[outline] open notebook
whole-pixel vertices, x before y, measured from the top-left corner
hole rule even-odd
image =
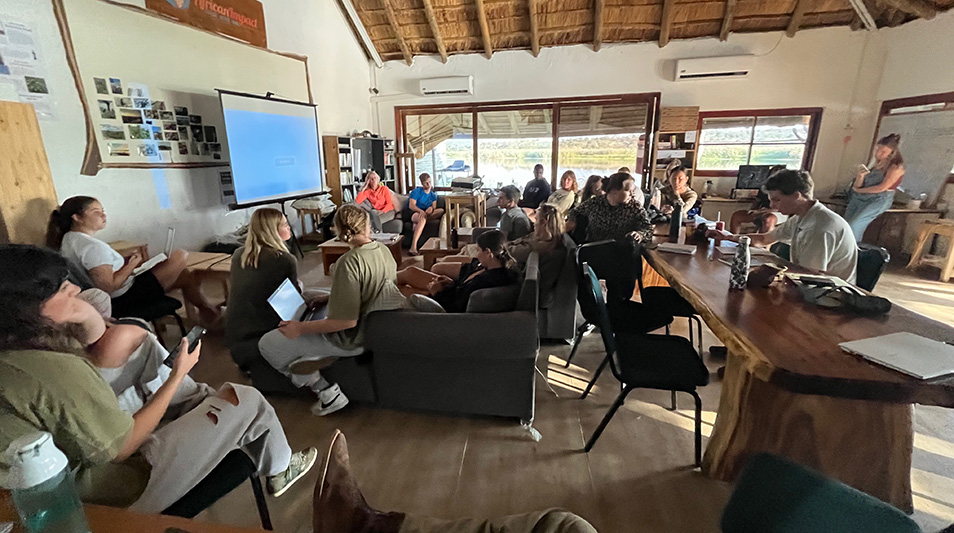
[[[882,336],[842,343],[840,345],[845,351],[859,355],[865,359],[920,379],[929,379],[954,373],[954,346],[906,332],[901,332]]]

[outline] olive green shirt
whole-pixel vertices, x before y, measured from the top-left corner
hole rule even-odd
[[[357,248],[353,248],[336,261],[328,307],[327,318],[337,320],[358,320],[356,327],[326,335],[335,346],[345,349],[354,349],[363,346],[364,316],[373,311],[403,308],[408,304],[396,285],[397,271],[395,261],[388,248],[379,242],[374,241]]]
[[[121,410],[113,391],[88,361],[76,355],[37,350],[0,352],[0,453],[6,450],[11,442],[27,433],[42,431],[51,433],[55,444],[68,458],[70,465],[76,472],[76,484],[81,497],[85,502],[129,506],[143,493],[151,471],[149,464],[138,454],[120,463],[112,462],[121,450],[133,428],[133,416]]]

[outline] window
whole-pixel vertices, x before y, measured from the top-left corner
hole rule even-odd
[[[699,157],[696,164],[697,176],[735,176],[740,165],[782,165],[796,169],[810,169],[822,110],[813,109],[700,113]]]

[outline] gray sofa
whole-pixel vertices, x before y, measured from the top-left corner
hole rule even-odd
[[[386,233],[399,233],[404,235],[403,248],[410,248],[413,229],[413,224],[410,219],[410,212],[408,208],[408,196],[392,191],[392,197],[395,210],[395,214],[393,219],[386,222],[382,225],[382,231]],[[437,219],[428,221],[418,243],[418,248],[424,245],[429,238],[433,237],[440,236],[441,219]],[[444,197],[438,194],[437,207],[446,210]]]
[[[541,339],[558,339],[562,340],[573,339],[578,325],[582,323],[577,296],[577,281],[575,259],[575,244],[568,234],[563,234],[565,254],[559,272],[550,273],[546,272],[541,273],[539,308],[537,315],[539,335]],[[554,276],[556,281],[551,281]]]

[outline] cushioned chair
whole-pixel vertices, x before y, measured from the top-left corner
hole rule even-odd
[[[774,254],[788,261],[791,261],[790,252],[791,248],[789,244],[784,243],[780,242],[776,242],[770,246],[769,250]]]
[[[169,507],[164,510],[162,514],[187,518],[192,518],[246,481],[250,482],[254,495],[263,529],[272,530],[269,511],[258,473],[253,462],[244,451],[237,449],[226,455],[218,465],[194,487]]]
[[[404,235],[404,239],[402,245],[405,248],[410,248],[413,234],[413,223],[411,220],[412,211],[408,208],[408,196],[396,193],[392,191],[392,196],[394,203],[395,211],[395,215],[394,219],[384,223],[382,231],[386,233],[400,233]],[[418,242],[418,248],[424,245],[429,238],[440,236],[440,232],[442,219],[429,220]],[[442,195],[438,195],[437,202],[437,208],[446,209],[445,200]]]
[[[673,319],[668,313],[631,300],[636,274],[634,270],[632,249],[611,240],[583,244],[576,249],[574,265],[574,272],[577,278],[577,296],[584,321],[577,330],[566,365],[568,367],[576,353],[583,335],[591,326],[598,325],[599,317],[598,310],[591,304],[592,300],[582,265],[587,262],[599,278],[606,281],[608,292],[607,300],[613,327],[620,331],[646,333],[669,325]],[[608,363],[605,358],[591,382],[593,384]],[[591,387],[587,387],[583,397],[587,395]]]
[[[859,249],[857,261],[856,285],[868,291],[872,292],[890,260],[890,255],[886,249],[875,245],[859,243]]]
[[[584,263],[583,268],[588,301],[586,306],[597,310],[597,322],[607,355],[607,360],[613,374],[623,385],[622,390],[585,446],[584,452],[590,451],[608,423],[625,400],[626,396],[636,388],[644,388],[685,392],[693,396],[696,405],[695,418],[695,465],[701,466],[701,420],[702,402],[695,388],[709,383],[709,372],[699,355],[687,339],[676,336],[633,333],[615,333],[597,276],[588,263]]]
[[[920,529],[915,522],[898,509],[834,479],[770,454],[759,454],[750,458],[737,481],[735,489],[723,513],[721,527],[724,533],[906,533],[921,533]]]

